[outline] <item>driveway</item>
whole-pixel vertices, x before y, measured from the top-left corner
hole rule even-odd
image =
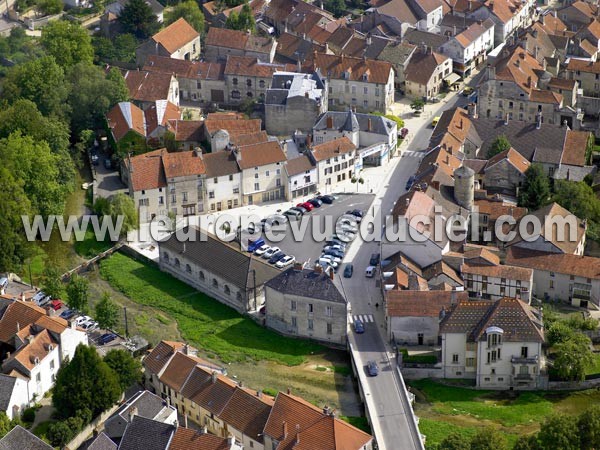
[[[107,198],[120,192],[127,193],[127,188],[122,182],[118,171],[116,168],[108,169],[105,167],[104,162],[107,157],[106,153],[100,152],[99,157],[99,164],[95,166],[92,166],[92,170],[95,180],[95,185],[94,198],[99,197],[103,197]]]

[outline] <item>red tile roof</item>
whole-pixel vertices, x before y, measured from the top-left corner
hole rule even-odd
[[[312,154],[317,162],[329,159],[346,153],[350,153],[355,151],[356,147],[352,141],[348,137],[344,136],[312,147]]]
[[[228,75],[249,76],[263,78],[271,78],[276,71],[296,71],[296,65],[290,64],[269,63],[260,61],[256,58],[250,57],[235,56],[229,55],[225,66],[224,73]]]
[[[395,290],[386,292],[386,313],[388,317],[439,317],[440,310],[449,308],[452,304],[462,300],[468,300],[468,293],[465,291],[421,291]]]
[[[521,173],[524,174],[530,166],[532,164],[518,152],[511,147],[511,148],[496,155],[489,159],[485,167],[484,171],[486,171],[493,166],[503,160],[507,160],[511,165]]]
[[[195,151],[184,151],[182,152],[163,152],[162,155],[163,164],[165,175],[167,179],[178,177],[190,176],[195,175],[200,175],[205,173],[205,168],[202,157],[196,155]]]
[[[162,30],[155,34],[152,38],[154,41],[162,45],[168,52],[172,54],[185,45],[199,37],[199,33],[182,17]]]
[[[205,46],[215,46],[262,53],[270,53],[274,43],[272,38],[258,36],[242,31],[219,28],[214,26],[209,28],[205,41]]]
[[[132,158],[125,160],[125,165],[130,171],[129,177],[134,191],[148,190],[155,189],[167,186],[166,180],[164,174],[162,159],[162,153],[167,151],[164,149],[160,149],[154,151],[132,157]]]
[[[406,80],[422,85],[427,85],[438,67],[449,59],[447,56],[434,52],[424,51],[416,51],[410,59],[405,71],[405,76]]]
[[[172,75],[167,73],[140,71],[127,71],[124,76],[129,93],[130,98],[140,101],[152,101],[168,99],[172,79]]]
[[[580,277],[600,280],[600,258],[570,254],[548,253],[533,251],[515,247],[510,247],[507,253],[506,262],[511,264],[536,270],[579,276]]]
[[[146,128],[144,112],[140,108],[129,102],[121,102],[114,106],[113,106],[107,114],[107,123],[113,134],[115,141],[119,142],[130,130],[144,137],[146,136]]]
[[[600,61],[591,62],[593,61],[571,58],[570,59],[567,65],[567,70],[572,71],[577,71],[598,74],[600,74]]]
[[[591,135],[589,132],[583,131],[568,130],[561,161],[562,164],[578,166],[582,166],[586,165],[586,154]]]
[[[228,439],[205,433],[200,433],[192,429],[186,428],[179,426],[176,430],[169,445],[168,450],[230,450],[232,446],[228,443]]]
[[[335,79],[344,79],[344,73],[348,73],[348,79],[352,81],[365,81],[370,83],[387,84],[392,70],[392,64],[386,61],[380,61],[369,59],[357,58],[346,56],[339,56],[320,53],[316,53],[312,65],[314,70],[318,70],[323,74]]]
[[[230,135],[230,139],[232,135],[243,135],[261,132],[261,119],[254,119],[246,120],[242,118],[230,117],[231,118],[210,115],[205,119],[204,123],[206,131],[206,137],[212,136],[216,132],[221,129],[226,130]]]
[[[14,301],[6,307],[0,320],[0,342],[8,343],[11,339],[19,330],[32,324],[36,324],[42,328],[48,329],[53,332],[60,333],[69,325],[65,320],[59,317],[47,317],[44,309],[37,306],[31,302]]]
[[[206,80],[223,80],[224,64],[216,62],[209,62],[182,60],[173,58],[155,55],[150,55],[146,60],[143,70],[151,72],[158,72],[172,74],[182,78]]]
[[[278,141],[269,141],[262,143],[244,146],[239,148],[238,164],[242,170],[269,164],[280,163],[286,162],[286,157],[280,146]]]
[[[530,269],[509,265],[483,265],[464,263],[461,267],[461,272],[465,274],[470,274],[498,278],[502,278],[510,280],[530,281],[533,273],[534,272]]]
[[[178,342],[162,340],[144,359],[142,364],[152,373],[159,374],[170,359],[175,353],[177,351],[183,348],[185,344]]]

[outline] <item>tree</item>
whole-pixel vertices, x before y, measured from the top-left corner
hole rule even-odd
[[[143,0],[130,0],[121,11],[118,19],[126,33],[134,34],[138,39],[145,39],[157,32],[160,26],[155,15],[149,5]]]
[[[459,433],[455,432],[448,435],[438,446],[437,450],[470,450],[470,440],[466,437]]]
[[[336,17],[340,17],[344,15],[346,9],[346,5],[344,1],[345,0],[326,0],[324,5],[326,10],[330,11]]]
[[[594,361],[594,356],[590,347],[591,343],[590,339],[586,336],[580,333],[574,333],[570,338],[554,346],[556,356],[555,357],[553,366],[558,376],[566,380],[581,381],[585,379],[586,369],[592,365]]]
[[[471,440],[470,450],[501,450],[507,448],[507,443],[504,435],[497,431],[491,428],[484,428],[475,435]]]
[[[138,212],[135,204],[132,198],[126,194],[122,193],[118,193],[110,199],[109,215],[112,217],[113,223],[117,223],[118,217],[123,217],[123,221],[121,229],[121,237],[130,231],[137,229],[138,225]]]
[[[12,429],[11,422],[7,415],[4,411],[0,411],[0,439],[2,438]]]
[[[421,98],[416,98],[411,102],[410,107],[412,109],[417,113],[423,110],[425,106],[425,103],[423,99]]]
[[[254,16],[250,6],[246,0],[241,9],[239,15],[236,11],[232,11],[227,19],[226,23],[226,27],[230,29],[244,31],[249,31],[254,32],[256,26]]]
[[[0,241],[0,271],[4,272],[15,271],[22,264],[26,257],[30,252],[32,245],[25,236],[21,215],[30,215],[30,203],[23,189],[24,182],[20,179],[6,167],[0,167],[0,201]]]
[[[71,279],[66,289],[69,307],[83,313],[87,312],[89,303],[89,283],[87,279],[75,274]]]
[[[3,84],[2,94],[10,104],[21,98],[30,100],[36,104],[40,112],[45,116],[52,116],[60,118],[65,118],[69,116],[69,111],[65,104],[68,93],[68,85],[65,80],[64,71],[56,62],[53,56],[45,56],[15,66],[9,70]]]
[[[126,101],[130,96],[124,78],[118,70],[113,68],[107,75],[101,67],[80,63],[74,66],[69,78],[72,87],[68,99],[71,109],[78,112],[72,115],[71,122],[72,132],[77,136],[82,130],[99,128],[103,124],[105,115],[112,106],[121,101]]]
[[[548,204],[551,192],[550,189],[550,184],[542,166],[538,164],[532,164],[527,170],[525,174],[525,179],[523,187],[519,193],[519,206],[525,207],[531,210],[536,210]]]
[[[582,412],[578,419],[578,427],[582,450],[589,450],[600,449],[600,405],[595,405]]]
[[[577,422],[575,417],[564,415],[554,415],[547,418],[541,426],[538,436],[541,450],[552,450],[556,449],[567,450],[579,450],[580,446],[580,440],[578,434]]]
[[[120,387],[124,391],[136,383],[140,383],[142,379],[141,362],[137,359],[132,357],[130,353],[124,350],[110,350],[104,358],[105,363],[116,373],[119,380]]]
[[[61,159],[53,154],[47,143],[43,141],[36,142],[31,136],[22,136],[20,132],[14,132],[8,138],[0,139],[0,160],[17,178],[24,181],[23,188],[30,202],[32,214],[40,214],[45,217],[51,214],[62,214],[66,197],[73,187],[72,183],[66,184],[62,180],[59,166]]]
[[[77,431],[71,428],[70,424],[67,423],[67,421],[60,421],[52,423],[48,428],[47,435],[48,439],[52,445],[58,447],[62,448],[74,438],[77,432]]]
[[[170,10],[165,13],[165,21],[167,25],[174,22],[180,18],[184,18],[198,33],[203,34],[205,27],[205,18],[198,4],[195,0],[186,0],[176,5]]]
[[[108,292],[105,292],[100,300],[97,304],[95,308],[95,318],[101,328],[106,329],[114,329],[118,322],[119,310],[118,306],[111,298]]]
[[[558,321],[551,324],[547,331],[546,335],[548,344],[550,346],[567,341],[573,336],[574,332],[572,328],[562,321]]]
[[[55,58],[57,64],[66,69],[74,66],[79,63],[83,63],[92,64],[94,52],[92,45],[90,36],[84,28],[76,22],[68,21],[54,21],[43,27],[40,42],[47,53]]]
[[[578,182],[562,180],[555,181],[553,200],[565,208],[578,217],[588,219],[589,222],[588,235],[594,239],[600,239],[600,231],[599,227],[600,221],[600,200],[592,188],[584,182]]]
[[[76,350],[73,359],[59,369],[53,391],[52,402],[60,417],[65,418],[80,416],[94,417],[110,407],[118,401],[122,392],[120,388],[118,376],[100,357],[95,348],[83,345],[79,345]]]
[[[64,5],[61,0],[37,0],[36,5],[39,11],[46,15],[52,15],[60,13],[63,9]]]
[[[492,142],[487,155],[489,159],[496,155],[508,150],[512,147],[510,143],[505,135],[500,135]]]
[[[55,299],[62,298],[64,293],[65,293],[64,286],[61,279],[61,273],[56,267],[52,266],[47,266],[44,271],[43,291],[48,295]]]
[[[517,440],[514,446],[513,445],[513,450],[540,450],[540,444],[539,446],[537,435],[533,434],[534,435],[520,436]]]

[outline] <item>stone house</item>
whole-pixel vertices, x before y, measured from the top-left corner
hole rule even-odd
[[[544,342],[543,326],[540,313],[530,306],[520,300],[509,297],[494,301],[460,301],[445,317],[440,326],[443,378],[466,378],[475,379],[477,387],[483,389],[540,389],[543,364],[542,346]]]
[[[386,300],[385,304],[387,333],[390,340],[398,345],[423,345],[432,346],[437,345],[439,334],[439,324],[451,306],[461,300],[468,300],[467,292],[444,291],[390,290],[385,293]]]
[[[316,166],[310,157],[304,154],[294,158],[288,159],[285,165],[288,183],[287,187],[286,198],[292,200],[299,197],[303,197],[311,194],[317,191],[318,181],[318,175]]]
[[[392,64],[395,77],[394,82],[396,90],[403,90],[405,82],[405,71],[410,59],[416,50],[417,46],[405,41],[399,42],[390,41],[384,48],[376,58],[376,59],[389,62]]]
[[[145,63],[146,58],[150,55],[155,55],[168,57],[177,59],[192,60],[199,59],[201,51],[200,35],[184,18],[180,18],[165,28],[154,35],[147,41],[140,45],[136,50],[136,64],[141,68]]]
[[[242,203],[242,194],[241,190],[242,182],[242,173],[237,163],[235,156],[232,152],[226,150],[222,150],[203,155],[203,159],[205,167],[205,179],[204,183],[205,199],[205,210],[208,212],[214,212],[239,207]]]
[[[226,28],[210,27],[205,39],[205,58],[209,61],[225,61],[228,56],[236,56],[253,58],[265,63],[272,63],[274,58],[277,46],[277,42],[271,37],[265,37],[254,35],[249,32],[235,30],[231,30]]]
[[[511,148],[490,158],[483,169],[483,188],[490,192],[502,193],[511,195],[515,195],[525,180],[525,174],[530,166],[530,162],[514,149]]]
[[[285,271],[276,277],[268,281],[265,286],[266,322],[267,326],[284,334],[313,339],[339,345],[345,345],[348,319],[348,305],[346,300],[334,284],[332,279],[318,267],[313,270],[302,268],[302,264],[296,264],[296,266]]]
[[[128,89],[130,100],[143,110],[147,109],[160,100],[165,100],[179,107],[179,84],[177,78],[171,73],[148,72],[140,70],[128,71],[123,75]]]
[[[452,67],[453,61],[447,56],[432,51],[428,48],[420,48],[412,56],[405,70],[405,92],[407,96],[414,98],[423,98],[430,99],[436,97],[441,91],[444,85],[444,81],[452,72]]]
[[[600,61],[587,60],[574,58],[570,58],[566,68],[566,78],[570,80],[576,80],[578,84],[583,90],[584,95],[591,96],[595,96],[600,90]]]
[[[339,56],[317,53],[312,64],[312,70],[317,71],[327,78],[328,86],[329,109],[340,109],[345,110],[350,106],[361,112],[368,112],[377,111],[385,113],[389,110],[394,100],[394,71],[390,62],[343,56]]]
[[[158,243],[160,256],[159,265],[161,270],[166,272],[210,296],[242,313],[259,309],[264,301],[264,284],[279,273],[277,269],[260,259],[239,250],[229,243],[222,241],[214,236],[204,233],[205,240],[201,240],[202,233],[198,228],[186,227],[183,232],[191,234],[196,239],[185,242],[181,242],[174,233],[168,238]]]
[[[215,62],[194,61],[182,60],[160,56],[151,55],[146,60],[143,70],[149,72],[155,72],[177,76],[179,95],[180,100],[219,104],[224,102],[225,96],[225,91],[224,64]]]
[[[534,14],[535,6],[535,2],[530,0],[523,2],[515,0],[508,1],[477,3],[478,7],[465,13],[467,18],[483,21],[490,19],[494,22],[494,47],[508,41],[510,37],[515,37],[519,30],[526,29],[531,25]]]
[[[533,269],[533,292],[536,298],[567,302],[576,307],[599,309],[600,305],[600,259],[581,255],[554,253],[546,253],[511,247],[507,254],[506,262],[513,265]]]
[[[348,179],[349,180],[353,178],[355,171],[356,146],[348,137],[344,136],[336,139],[319,144],[314,145],[311,149],[311,157],[317,166],[319,191],[327,193],[333,192],[335,184]]]
[[[490,18],[482,22],[474,22],[461,32],[452,36],[446,43],[442,44],[440,51],[444,54],[453,59],[453,70],[463,77],[469,76],[476,67],[481,64],[487,59],[487,54],[494,48],[494,23]]]
[[[328,102],[328,92],[325,80],[317,73],[309,74],[286,72],[275,72],[273,76],[271,87],[267,90],[265,100],[265,129],[270,135],[283,136],[291,136],[297,129],[305,133],[310,131],[318,116],[326,111]]]

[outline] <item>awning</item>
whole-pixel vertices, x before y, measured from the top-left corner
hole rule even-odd
[[[450,85],[454,84],[461,80],[461,77],[457,74],[453,72],[448,75],[448,76],[444,78],[444,82],[445,81]]]

